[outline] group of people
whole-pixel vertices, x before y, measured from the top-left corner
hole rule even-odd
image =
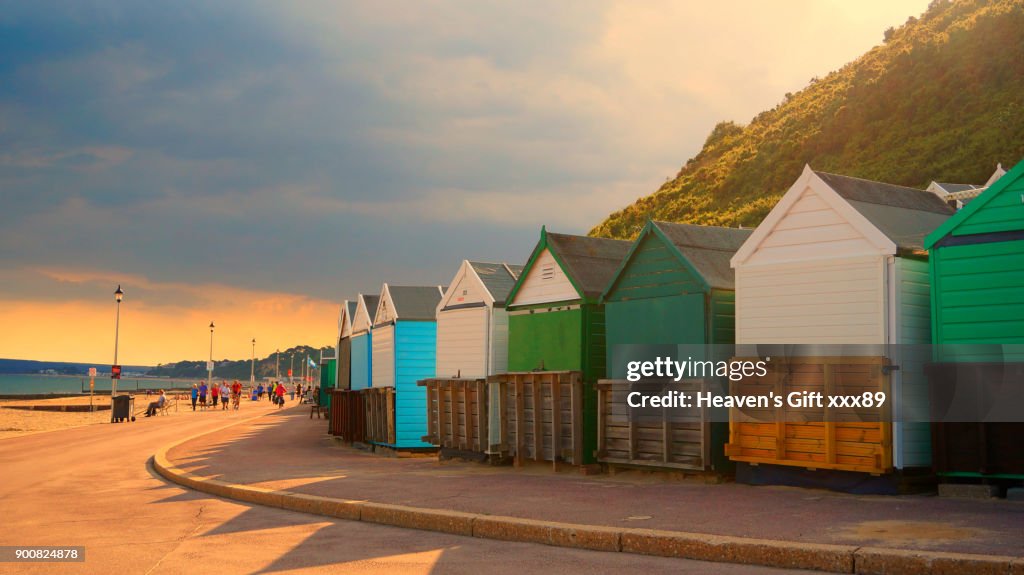
[[[211,405],[215,409],[219,402],[222,410],[227,410],[229,398],[233,409],[238,410],[243,391],[243,385],[236,379],[230,386],[225,379],[220,384],[214,383],[208,386],[205,380],[193,385],[191,391],[191,401],[193,412],[199,407],[205,408]],[[252,400],[262,400],[265,396],[281,408],[285,403],[285,394],[289,393],[292,401],[298,396],[299,402],[303,400],[304,395],[313,391],[310,385],[305,387],[300,383],[296,383],[289,392],[283,383],[276,381],[265,386],[261,383],[251,391]],[[161,389],[157,400],[149,403],[145,416],[150,417],[154,415],[167,404],[165,390]]]
[[[253,391],[253,400],[262,400],[265,395],[280,408],[284,406],[285,401],[284,396],[286,392],[286,386],[282,383],[277,381],[270,383],[265,389],[262,383],[257,386]],[[291,398],[294,400],[296,389],[294,387],[291,393]],[[297,384],[297,388],[301,390],[301,384]]]
[[[214,383],[208,386],[206,382],[202,381],[198,384],[193,384],[191,392],[191,400],[193,412],[198,407],[204,408],[208,406],[207,399],[208,395],[212,402],[212,406],[215,410],[219,402],[222,410],[227,410],[229,398],[231,400],[231,404],[234,410],[239,409],[240,400],[242,392],[242,385],[237,379],[229,386],[225,379],[220,384]]]

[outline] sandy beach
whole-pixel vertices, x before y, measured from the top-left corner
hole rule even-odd
[[[0,400],[0,439],[42,432],[110,422],[110,411],[82,412],[31,411],[16,409],[7,409],[8,406],[25,405],[89,405],[90,400],[89,396],[45,399]],[[149,401],[155,400],[156,394],[148,398],[144,393],[135,396],[135,412],[144,412]],[[109,395],[98,395],[93,398],[94,406],[109,405],[110,400]]]
[[[8,399],[0,400],[0,440],[7,438],[63,429],[106,423],[110,422],[110,411],[79,412],[34,411],[6,408],[10,406],[25,405],[89,405],[90,396],[44,399]],[[156,400],[157,393],[147,397],[145,393],[135,395],[135,412],[138,418],[142,418],[149,402]],[[241,407],[247,411],[255,407],[268,410],[273,409],[270,403],[264,401],[253,403],[246,400]],[[190,403],[183,392],[178,409],[183,413],[187,411],[192,414]],[[93,398],[94,406],[109,405],[110,400],[109,395],[98,395]],[[171,415],[178,413],[173,402],[178,394],[171,393],[167,396],[171,402]],[[295,406],[294,402],[288,402],[288,407]]]

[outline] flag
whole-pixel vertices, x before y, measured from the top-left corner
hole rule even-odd
[[[318,367],[317,366],[315,362],[310,358],[307,355],[307,360],[309,367],[314,369]]]

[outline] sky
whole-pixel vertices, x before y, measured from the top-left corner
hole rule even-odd
[[[111,363],[119,313],[119,363],[141,366],[209,356],[209,321],[215,321],[214,358],[248,359],[254,337],[257,357],[298,344],[327,345],[335,338],[340,303],[360,292],[377,293],[382,285],[447,285],[463,259],[525,263],[543,225],[554,231],[584,234],[610,213],[655,190],[699,150],[711,128],[723,119],[743,122],[880,43],[885,30],[925,11],[927,0],[631,1],[494,2],[200,1],[158,2],[0,0],[0,326],[0,358]],[[112,294],[119,284],[127,294],[118,311]]]

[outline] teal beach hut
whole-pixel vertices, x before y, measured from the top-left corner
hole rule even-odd
[[[733,344],[735,337],[735,300],[734,273],[730,265],[730,259],[751,234],[753,230],[649,221],[642,230],[602,296],[605,306],[607,338],[607,372],[614,381],[626,378],[626,351],[637,345],[683,345]],[[641,453],[634,444],[631,457],[624,450],[617,456],[627,463],[721,471],[733,468],[723,452],[728,436],[728,423],[703,422],[691,433],[679,432],[677,440],[648,454]],[[606,440],[609,457],[615,454],[611,440]],[[697,353],[692,347],[687,353]]]
[[[401,449],[432,448],[431,444],[421,441],[427,433],[426,389],[417,385],[420,380],[434,377],[436,370],[436,309],[443,296],[443,288],[439,286],[391,286],[384,283],[374,320],[372,346],[372,379],[374,388],[392,387],[394,391],[393,442],[386,446]]]

